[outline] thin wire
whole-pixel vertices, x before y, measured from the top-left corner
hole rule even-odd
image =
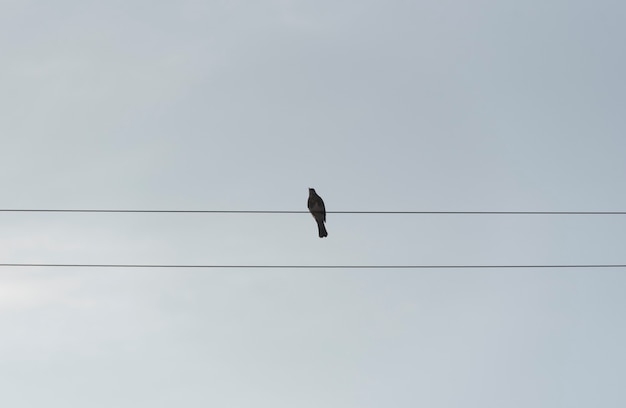
[[[553,269],[562,268],[626,268],[626,264],[563,264],[543,265],[539,264],[535,265],[531,264],[523,265],[219,265],[185,264],[64,264],[42,263],[0,263],[0,267],[40,267],[93,268],[168,268],[221,269],[536,269],[540,268],[544,269],[549,268]]]
[[[150,209],[146,210],[136,209],[137,210],[129,209],[0,209],[0,212],[37,212],[60,213],[162,213],[185,214],[298,214],[309,213],[309,211],[303,210],[292,211],[286,210],[158,210]],[[327,214],[400,214],[445,215],[626,215],[626,211],[327,211]]]

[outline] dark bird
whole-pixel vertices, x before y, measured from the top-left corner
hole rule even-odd
[[[320,238],[327,237],[328,234],[324,224],[326,220],[326,212],[324,203],[321,197],[317,194],[313,188],[309,188],[308,208],[317,223],[318,227],[319,236]]]

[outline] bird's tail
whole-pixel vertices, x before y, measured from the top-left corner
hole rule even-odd
[[[322,220],[318,220],[317,222],[318,226],[319,237],[321,238],[329,236],[328,235],[328,234],[323,221]]]

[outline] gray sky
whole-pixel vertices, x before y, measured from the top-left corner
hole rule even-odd
[[[344,1],[82,1],[0,0],[0,138],[1,208],[50,208],[306,210],[307,188],[315,187],[329,210],[570,211],[625,211],[626,4],[613,0]],[[626,403],[625,270],[590,269],[450,270],[171,270],[3,268],[0,272],[0,405],[10,407],[428,407],[623,407]],[[526,216],[328,215],[328,239],[319,240],[314,220],[307,214],[263,215],[72,214],[0,213],[0,262],[228,264],[592,264],[625,262],[626,216]]]

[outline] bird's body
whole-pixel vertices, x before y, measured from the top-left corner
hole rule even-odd
[[[324,224],[326,220],[326,212],[324,203],[321,197],[317,194],[313,188],[309,188],[308,208],[317,223],[319,236],[320,238],[327,237],[328,234]]]

